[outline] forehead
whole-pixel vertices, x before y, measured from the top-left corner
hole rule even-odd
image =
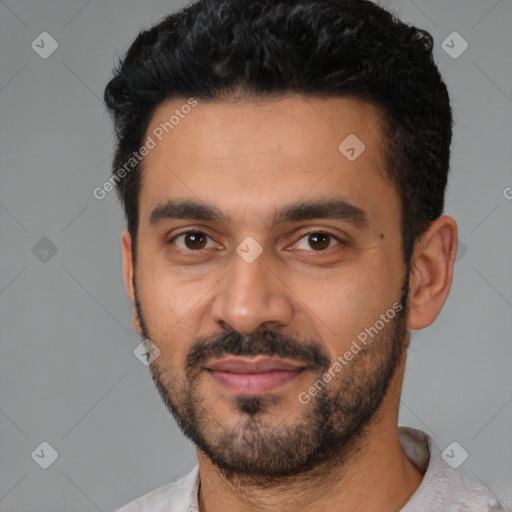
[[[187,98],[169,100],[157,108],[148,126],[146,137],[155,145],[144,158],[139,199],[141,220],[148,219],[155,206],[171,198],[191,199],[217,205],[230,218],[240,219],[243,214],[253,213],[253,218],[268,221],[275,218],[276,207],[296,201],[338,195],[371,214],[378,214],[382,208],[398,207],[395,191],[384,178],[385,161],[383,151],[382,119],[378,110],[370,104],[352,97],[309,98],[294,96],[275,100],[223,100],[207,101],[195,100],[196,106]]]

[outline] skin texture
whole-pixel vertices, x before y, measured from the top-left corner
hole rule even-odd
[[[420,485],[423,476],[404,455],[398,439],[398,410],[409,336],[407,329],[418,330],[434,322],[450,291],[457,240],[457,223],[447,215],[438,218],[416,244],[408,277],[401,250],[399,198],[393,186],[384,178],[383,139],[378,111],[369,104],[353,98],[305,98],[296,95],[276,100],[200,102],[145,158],[139,201],[140,212],[135,268],[129,232],[122,234],[125,285],[133,304],[133,327],[157,346],[161,353],[151,366],[154,381],[165,403],[187,435],[196,443],[201,478],[200,511],[213,512],[227,510],[305,510],[399,511]],[[235,351],[238,347],[245,355],[272,354],[311,365],[293,380],[258,398],[239,396],[219,385],[203,367],[207,361]],[[279,209],[294,202],[339,197],[365,211],[366,222],[358,226],[346,220],[318,218],[270,225]],[[300,393],[308,390],[366,328],[371,326],[403,298],[403,311],[387,323],[379,332],[306,406],[297,400]],[[165,219],[151,224],[151,211],[168,200],[189,199],[217,206],[230,220]],[[355,161],[349,161],[337,148],[349,134],[356,134],[366,148]],[[187,100],[174,99],[159,106],[149,124],[148,134]],[[235,250],[250,235],[262,248],[261,256],[249,264]],[[184,236],[173,238],[190,227],[208,235],[200,251]],[[309,235],[329,231],[324,247]]]

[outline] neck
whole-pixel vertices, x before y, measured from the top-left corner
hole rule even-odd
[[[279,483],[270,487],[255,486],[248,483],[228,481],[205,454],[197,450],[200,477],[199,512],[219,512],[227,510],[241,510],[262,512],[279,510],[283,512],[294,512],[298,509],[304,509],[310,512],[322,512],[326,510],[380,512],[401,510],[420,485],[423,475],[408,459],[402,449],[398,435],[398,412],[405,359],[402,365],[398,368],[384,400],[371,423],[360,438],[351,448],[349,453],[338,462],[334,456],[327,467],[318,467],[298,477],[284,479]]]

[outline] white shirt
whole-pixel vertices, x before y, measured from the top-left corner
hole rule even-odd
[[[408,427],[399,427],[399,439],[406,456],[424,475],[422,483],[400,512],[482,512],[504,510],[490,490],[454,469],[441,457],[441,451],[427,434],[419,430]],[[175,482],[163,486],[152,491],[122,507],[114,512],[199,512],[198,499],[199,477],[199,467],[197,463],[189,473]]]

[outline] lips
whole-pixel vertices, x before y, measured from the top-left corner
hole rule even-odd
[[[265,373],[275,371],[293,371],[305,368],[305,365],[300,364],[285,360],[265,357],[266,358],[252,359],[248,359],[237,356],[238,357],[230,357],[215,361],[207,366],[208,370],[244,374],[254,374]]]
[[[253,358],[233,357],[231,356],[215,361],[208,365],[206,369],[214,382],[219,384],[225,389],[239,395],[256,395],[268,393],[281,387],[299,377],[305,371],[306,366],[293,361],[267,357]]]

